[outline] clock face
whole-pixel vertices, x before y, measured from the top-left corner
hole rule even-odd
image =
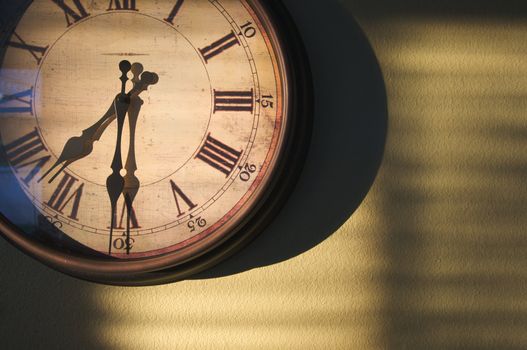
[[[0,132],[5,170],[2,178],[21,209],[32,212],[19,219],[17,210],[1,209],[6,219],[25,227],[26,236],[90,256],[121,263],[114,271],[141,272],[177,265],[212,249],[234,235],[267,196],[270,184],[278,177],[277,165],[284,155],[290,121],[288,76],[283,47],[266,12],[259,3],[245,0],[176,0],[134,1],[38,0],[31,3],[6,41],[6,48],[0,72]]]

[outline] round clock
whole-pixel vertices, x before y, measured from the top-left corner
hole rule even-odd
[[[80,278],[109,284],[132,285],[161,283],[182,279],[209,267],[232,254],[263,229],[286,199],[300,171],[309,138],[311,93],[309,73],[299,39],[282,5],[274,1],[242,0],[35,0],[27,5],[16,21],[5,28],[0,74],[0,197],[0,229],[5,238],[25,252],[57,270]]]

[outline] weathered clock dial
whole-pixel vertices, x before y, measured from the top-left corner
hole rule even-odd
[[[110,283],[150,283],[160,275],[180,278],[207,267],[235,250],[262,228],[284,199],[301,163],[309,122],[304,106],[309,83],[298,44],[285,42],[296,39],[279,5],[265,6],[258,1],[234,0],[113,0],[34,0],[4,38],[3,60],[0,71],[0,130],[3,169],[0,193],[5,199],[0,206],[4,236],[21,248],[55,268],[80,277]]]

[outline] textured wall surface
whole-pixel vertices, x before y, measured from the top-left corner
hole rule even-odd
[[[384,159],[376,180],[361,206],[332,234],[307,252],[282,262],[216,278],[191,280],[159,287],[121,288],[101,286],[72,279],[50,270],[0,241],[0,339],[7,349],[41,348],[146,349],[461,349],[525,349],[527,345],[527,219],[524,213],[527,202],[527,117],[527,62],[526,55],[527,12],[520,2],[448,1],[426,5],[421,1],[356,0],[314,1],[286,0],[287,5],[298,22],[312,60],[316,83],[330,85],[332,76],[323,76],[324,66],[331,63],[333,53],[324,55],[318,34],[327,35],[342,26],[328,18],[329,10],[316,11],[317,7],[339,8],[343,17],[355,16],[373,46],[385,78],[389,115],[389,124]],[[340,210],[337,203],[311,203],[331,207]],[[333,163],[346,163],[352,159],[330,159]],[[346,44],[327,38],[335,47]],[[323,110],[317,109],[317,118],[323,118]]]

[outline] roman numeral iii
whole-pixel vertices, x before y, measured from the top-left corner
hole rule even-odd
[[[207,63],[213,58],[220,54],[226,50],[236,45],[241,45],[237,38],[234,32],[230,31],[232,32],[208,46],[199,50],[205,61]]]
[[[253,88],[249,91],[220,91],[214,90],[214,113],[219,112],[231,111],[236,112],[253,112],[254,107]]]
[[[214,138],[209,133],[205,143],[196,156],[196,157],[224,174],[228,177],[232,173],[242,154],[242,152],[238,151]]]

